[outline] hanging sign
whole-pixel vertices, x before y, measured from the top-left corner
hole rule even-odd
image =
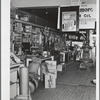
[[[80,5],[79,16],[79,29],[94,29],[95,28],[96,14],[96,5],[94,4],[90,4],[88,5]]]

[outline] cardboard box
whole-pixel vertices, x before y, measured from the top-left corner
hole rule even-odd
[[[57,66],[57,71],[63,71],[64,70],[66,66],[65,67],[65,63],[62,63]]]
[[[47,63],[48,71],[53,74],[54,74],[57,79],[57,62],[55,61],[44,61]]]
[[[45,61],[47,64],[48,69],[52,69],[56,70],[57,68],[57,62],[55,61]]]
[[[60,63],[57,67],[57,71],[62,71],[62,67],[63,67]]]
[[[49,69],[49,73],[53,74],[55,77],[56,79],[57,77],[57,70],[51,69]]]
[[[44,78],[43,80],[44,82],[44,87],[47,88],[56,88],[56,78],[54,74],[47,73],[49,74],[43,74]]]

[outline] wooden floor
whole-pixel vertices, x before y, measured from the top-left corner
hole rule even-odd
[[[81,70],[77,67],[79,67],[79,62],[73,62],[72,64],[68,66],[66,71],[56,73],[58,74],[57,79],[57,85],[56,89],[44,89],[43,85],[40,81],[40,85],[39,86],[32,95],[32,100],[96,100],[96,86],[92,84],[91,83],[90,81],[96,77],[96,73],[95,70],[88,71],[84,70]]]

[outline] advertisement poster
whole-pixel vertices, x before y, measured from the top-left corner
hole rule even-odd
[[[73,12],[62,12],[62,31],[76,31],[76,12],[72,11]]]
[[[61,7],[60,10],[61,8],[60,19],[60,26],[61,32],[78,32],[79,30],[79,16],[78,18],[79,14],[79,6],[72,6],[70,7]]]

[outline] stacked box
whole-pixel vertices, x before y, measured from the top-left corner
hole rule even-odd
[[[57,77],[57,70],[51,69],[49,69],[49,73],[53,74],[55,77],[56,79]]]
[[[45,61],[47,64],[48,69],[56,70],[57,69],[56,65],[57,67],[57,62],[55,61],[50,61],[52,60],[48,61]]]
[[[25,31],[28,32],[32,32],[32,26],[25,26]]]
[[[57,67],[57,71],[62,71],[62,67],[63,67],[60,63]]]
[[[43,76],[44,83],[44,87],[47,88],[56,88],[56,78],[54,74],[49,73],[47,74],[43,74],[44,78]]]
[[[49,73],[53,73],[57,79],[57,62],[55,61],[45,61],[47,64],[48,69]]]
[[[20,33],[21,32],[23,31],[22,23],[16,23],[15,26],[15,31]]]
[[[48,61],[44,61],[48,64],[47,65],[49,73],[45,74],[44,75],[44,80],[43,78],[44,82],[44,87],[47,88],[56,88],[56,84],[57,72],[57,66],[56,68],[57,64],[56,63],[58,62],[54,61],[50,61],[52,60]]]
[[[66,68],[65,63],[62,63],[57,66],[57,71],[62,71]]]

